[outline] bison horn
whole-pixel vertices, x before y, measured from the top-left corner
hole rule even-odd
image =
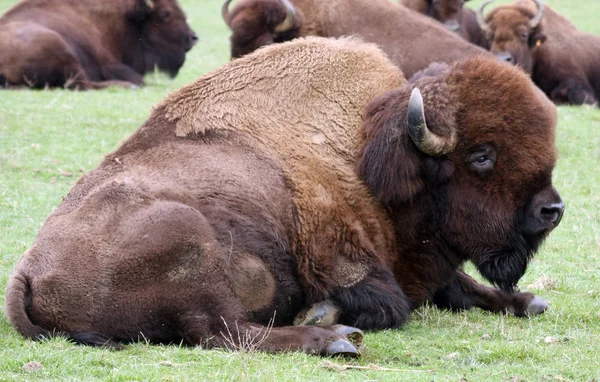
[[[480,6],[478,10],[476,15],[477,21],[480,27],[483,31],[488,31],[488,26],[485,20],[484,13],[483,15],[484,9],[488,4],[489,4],[495,0],[487,0]]]
[[[146,6],[150,9],[153,9],[154,7],[154,5],[153,0],[145,0],[145,2]]]
[[[231,28],[231,26],[229,22],[229,11],[228,7],[232,0],[226,0],[223,5],[221,11],[222,17],[229,28]]]
[[[534,0],[536,4],[538,11],[534,18],[530,20],[529,25],[531,28],[535,28],[539,25],[542,20],[544,12],[544,6],[541,0]]]
[[[275,27],[275,32],[280,33],[288,31],[294,26],[295,22],[295,11],[293,5],[287,0],[280,0],[281,4],[286,8],[286,17],[283,22]]]
[[[425,114],[423,100],[422,96],[418,88],[414,88],[412,92],[408,107],[408,133],[412,140],[420,151],[432,156],[438,156],[446,154],[454,150],[457,142],[456,132],[453,130],[450,137],[442,137],[432,132],[427,126],[425,118]]]

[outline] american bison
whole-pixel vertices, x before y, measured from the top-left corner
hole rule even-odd
[[[520,0],[511,5],[497,7],[485,17],[483,13],[484,9],[491,1],[486,1],[481,7],[478,13],[478,18],[490,41],[491,51],[500,58],[520,66],[531,74],[532,79],[546,94],[550,99],[559,104],[595,104],[600,96],[600,37],[579,31],[569,20],[557,13],[539,0],[531,1]]]
[[[480,27],[477,20],[475,11],[469,8],[464,7],[464,3],[470,0],[400,0],[400,3],[413,10],[426,15],[442,23],[448,29],[455,32],[468,41],[485,49],[489,49],[488,44],[484,31]]]
[[[82,178],[47,219],[34,242],[19,261],[8,283],[5,310],[10,322],[24,337],[37,338],[55,333],[92,345],[118,346],[120,342],[144,338],[155,342],[199,344],[209,347],[249,346],[264,351],[302,350],[320,354],[358,354],[359,329],[398,327],[406,321],[410,310],[428,300],[449,308],[462,309],[474,306],[521,315],[540,313],[547,305],[543,299],[513,289],[540,243],[562,218],[563,204],[550,179],[556,158],[554,142],[555,108],[522,71],[492,58],[474,58],[449,66],[438,63],[406,82],[402,74],[376,46],[351,39],[334,40],[312,37],[270,46],[221,67],[171,95],[154,109],[147,122],[97,168]],[[328,317],[334,309],[339,315],[325,327],[289,326],[304,307],[320,303]],[[459,269],[468,259],[500,289],[479,285]]]
[[[222,10],[222,15],[226,23],[232,31],[231,40],[231,57],[236,58],[253,51],[261,46],[290,40],[302,36],[337,37],[355,35],[366,41],[378,44],[407,77],[419,70],[426,68],[432,62],[453,62],[460,59],[480,54],[490,54],[486,51],[468,43],[433,20],[387,0],[333,0],[329,1],[313,0],[244,0],[237,3],[235,7],[229,10],[230,0],[225,0]]]
[[[34,88],[53,87],[64,87],[72,89],[98,89],[113,85],[129,87],[142,85],[144,81],[142,76],[156,67],[174,77],[184,63],[186,52],[190,50],[198,38],[188,25],[184,14],[176,0],[116,0],[94,1],[68,0],[23,0],[0,18],[0,86],[7,87],[29,86]]]

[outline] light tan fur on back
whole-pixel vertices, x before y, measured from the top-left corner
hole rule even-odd
[[[368,248],[371,256],[375,253],[386,253],[391,250],[393,233],[379,225],[388,218],[371,200],[367,190],[354,172],[354,166],[361,141],[360,129],[366,105],[375,97],[405,83],[403,75],[375,45],[356,45],[356,39],[325,39],[311,37],[290,42],[282,46],[269,46],[261,49],[259,55],[252,54],[235,61],[235,65],[226,65],[170,96],[164,102],[167,118],[176,122],[176,135],[181,136],[202,133],[212,129],[234,131],[240,134],[245,143],[257,148],[281,166],[292,185],[297,213],[297,236],[293,241],[297,250],[303,254],[299,260],[301,267],[312,267],[316,264],[328,264],[340,251],[356,262],[362,254],[354,248],[338,248],[346,242],[355,243],[349,247]],[[359,281],[366,272],[359,270],[355,272],[338,273],[337,285],[352,285]],[[313,237],[325,235],[339,239],[324,249],[323,241]],[[322,273],[330,275],[333,269],[322,269],[308,274]],[[380,242],[370,243],[369,238],[381,238]],[[248,78],[258,78],[250,87]],[[324,63],[330,63],[331,71],[324,67]],[[343,274],[357,277],[338,277]],[[335,49],[323,49],[324,45]]]

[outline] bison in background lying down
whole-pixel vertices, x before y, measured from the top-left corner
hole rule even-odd
[[[209,347],[236,347],[253,338],[263,338],[254,346],[261,351],[301,350],[322,354],[357,354],[360,331],[344,324],[364,329],[398,327],[406,321],[410,310],[429,300],[448,309],[478,308],[521,315],[538,314],[547,306],[543,299],[513,290],[541,242],[562,218],[563,204],[550,179],[556,156],[554,146],[555,108],[520,70],[491,58],[474,58],[449,66],[436,64],[408,81],[377,47],[352,39],[307,38],[268,47],[229,63],[174,93],[154,109],[148,121],[97,168],[81,179],[44,223],[33,245],[18,262],[7,287],[5,312],[17,331],[31,339],[58,333],[83,343],[112,346],[141,337],[155,342],[199,344]],[[289,326],[304,307],[320,303],[326,308],[323,317],[303,317],[308,322],[338,316],[324,327]],[[500,289],[479,285],[459,269],[469,259]],[[270,320],[276,327],[264,334]]]
[[[186,53],[195,43],[198,38],[188,25],[184,15],[176,0],[23,0],[0,18],[0,87],[30,86],[34,88],[53,87],[63,87],[82,90],[103,88],[114,85],[129,87],[143,85],[143,75],[156,67],[174,77],[184,63]]]
[[[489,53],[485,50],[469,43],[452,32],[448,31],[436,21],[386,0],[241,0],[229,11],[230,0],[225,0],[222,10],[223,19],[232,31],[231,40],[231,58],[238,58],[257,49],[262,46],[285,41],[302,36],[338,37],[355,35],[367,42],[376,43],[402,71],[407,77],[435,62],[451,63],[464,58]]]
[[[530,74],[535,84],[542,89],[551,100],[558,104],[596,104],[600,95],[600,37],[592,34],[579,31],[570,21],[540,1],[520,0],[511,5],[499,6],[484,17],[483,10],[493,0],[489,0],[482,4],[478,13],[478,18],[483,29],[487,31],[491,46],[490,51],[500,58],[520,66]]]

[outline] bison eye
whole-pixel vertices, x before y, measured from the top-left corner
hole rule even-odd
[[[521,32],[520,34],[520,38],[525,41],[528,40],[529,36],[530,35],[526,32]]]
[[[164,21],[168,21],[170,18],[172,14],[171,11],[165,10],[163,12],[162,10],[159,14],[160,19]]]
[[[475,172],[477,174],[481,175],[486,174],[492,170],[493,170],[497,160],[497,154],[495,149],[490,145],[481,145],[483,146],[476,147],[467,157],[466,161],[471,171]]]

